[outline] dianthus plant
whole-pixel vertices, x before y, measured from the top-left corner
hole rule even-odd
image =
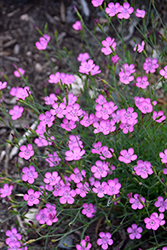
[[[97,0],[91,0],[90,3],[99,17],[94,23],[90,23],[90,28],[94,25],[93,33],[75,6],[76,18],[67,33],[77,41],[82,41],[82,46],[78,45],[73,54],[60,46],[61,35],[49,33],[45,26],[45,34],[38,30],[40,34],[39,41],[34,42],[36,53],[45,54],[49,62],[43,65],[54,66],[48,70],[45,81],[44,96],[38,101],[34,84],[29,84],[26,75],[30,70],[18,68],[22,65],[16,65],[14,75],[20,80],[24,80],[20,86],[12,86],[7,77],[0,82],[0,109],[11,121],[7,123],[5,118],[5,135],[11,130],[12,142],[6,140],[1,146],[5,148],[0,156],[1,167],[0,180],[0,198],[2,202],[12,214],[11,220],[12,226],[6,232],[8,249],[36,249],[30,244],[40,239],[47,250],[53,242],[55,249],[59,246],[58,240],[64,240],[63,246],[67,245],[65,239],[77,231],[75,241],[69,247],[75,242],[77,250],[104,249],[119,248],[116,238],[120,237],[125,242],[129,244],[126,248],[131,249],[135,247],[143,249],[142,239],[147,239],[147,249],[165,249],[167,244],[166,235],[167,186],[167,164],[166,81],[167,77],[166,40],[166,29],[156,12],[153,0],[147,9],[138,9],[134,1],[132,6],[126,0],[123,4]],[[13,97],[8,110],[6,106],[10,99],[5,99],[8,94]],[[16,213],[18,222],[15,227],[13,218]],[[139,30],[141,42],[135,38]],[[25,231],[29,232],[23,237],[20,233]],[[24,120],[23,126],[18,122]],[[34,213],[31,219],[29,213]],[[125,248],[124,242],[120,247]],[[10,155],[8,151],[13,147]],[[148,18],[155,16],[151,21]],[[62,58],[62,63],[57,65]],[[31,119],[26,120],[30,115]],[[22,228],[23,223],[26,229]],[[10,164],[11,168],[7,169]]]

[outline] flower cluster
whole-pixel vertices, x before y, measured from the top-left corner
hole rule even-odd
[[[120,72],[119,71],[119,75],[120,79],[119,77],[120,82],[125,83],[123,84],[128,84],[132,81],[134,80],[134,76],[130,75],[135,72],[135,66],[134,64],[128,65],[127,63],[123,65]]]
[[[46,206],[46,208],[40,209],[38,213],[35,217],[37,221],[41,224],[45,224],[45,223],[50,226],[54,223],[55,223],[59,220],[58,219],[56,216],[57,213],[55,204],[51,204],[53,205],[47,203]]]

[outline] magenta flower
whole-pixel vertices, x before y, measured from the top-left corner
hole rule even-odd
[[[25,194],[23,198],[24,198],[25,201],[27,201],[27,203],[29,206],[33,206],[35,204],[36,206],[39,202],[39,199],[38,198],[40,197],[41,193],[38,191],[34,192],[34,190],[33,189],[29,189],[28,192],[28,194]]]
[[[24,158],[26,160],[30,159],[32,155],[33,156],[34,155],[34,151],[32,145],[30,144],[28,144],[27,147],[24,145],[23,144],[20,148],[21,152],[19,153],[19,157]]]
[[[102,237],[97,240],[97,244],[100,246],[101,244],[101,248],[105,250],[106,249],[108,249],[108,245],[112,245],[113,244],[113,240],[111,238],[111,234],[107,232],[108,233],[101,232],[100,231],[99,236]]]
[[[161,162],[166,163],[167,163],[167,149],[165,149],[163,154],[163,152],[160,152],[159,154],[160,159],[161,157]]]
[[[79,72],[85,74],[87,74],[88,75],[91,70],[95,67],[95,65],[92,59],[90,59],[90,61],[89,59],[87,63],[87,61],[81,62],[81,65],[79,67]]]
[[[127,19],[129,19],[130,15],[131,13],[132,15],[133,9],[134,11],[133,7],[130,7],[130,4],[128,2],[124,2],[120,9],[119,10],[120,13],[116,16],[120,19],[124,19],[122,18]]]
[[[92,217],[96,215],[93,213],[96,213],[96,206],[92,205],[94,204],[88,203],[90,204],[85,203],[81,206],[83,207],[82,214],[86,215],[88,218],[92,218]]]
[[[57,175],[59,174],[55,171],[51,173],[49,172],[48,171],[45,175],[45,177],[43,181],[47,184],[51,185],[52,186],[56,185],[60,180],[60,176]]]
[[[38,212],[38,213],[35,217],[36,221],[37,219],[40,224],[45,224],[48,219],[47,214],[47,210],[45,207],[44,209],[40,209]]]
[[[73,29],[78,30],[82,30],[82,26],[80,21],[77,21],[72,25]]]
[[[136,51],[137,48],[137,52],[141,53],[144,49],[145,42],[143,40],[141,46],[140,44],[136,44],[133,50]]]
[[[138,226],[136,224],[132,224],[131,227],[127,228],[127,232],[129,233],[129,237],[132,241],[133,240],[136,238],[136,239],[140,239],[141,238],[141,234],[143,231],[144,230],[140,227],[136,227]]]
[[[79,121],[79,117],[81,116],[83,112],[81,108],[80,110],[80,105],[77,103],[76,103],[72,105],[68,105],[66,108],[66,113],[65,115],[68,120],[71,120],[75,122],[75,121]]]
[[[93,145],[93,149],[91,151],[94,155],[95,153],[100,155],[101,154],[101,150],[102,144],[100,141],[96,143],[93,143],[92,147]]]
[[[41,120],[40,124],[43,125],[50,127],[52,126],[55,119],[55,117],[51,115],[52,114],[48,111],[46,111],[45,114],[40,114],[39,117],[40,122]]]
[[[11,195],[13,187],[12,185],[9,186],[8,184],[4,184],[3,188],[0,188],[0,197],[3,198],[4,198]]]
[[[152,58],[146,58],[146,59],[143,65],[143,69],[145,70],[148,75],[149,71],[150,73],[154,73],[159,66],[157,62],[157,59],[156,58],[150,59]]]
[[[114,65],[116,65],[119,59],[120,58],[116,55],[112,57],[111,60]]]
[[[149,84],[147,76],[143,76],[141,79],[141,77],[137,77],[136,79],[137,83],[136,81],[136,86],[139,88],[146,89],[146,88]]]
[[[118,194],[120,192],[121,184],[119,183],[117,178],[112,179],[114,180],[108,180],[107,183],[108,183],[105,187],[106,193],[107,195],[111,195]]]
[[[48,82],[51,83],[52,83],[56,84],[60,82],[61,77],[60,72],[56,72],[55,74],[51,74],[49,77],[49,78]]]
[[[153,111],[153,114],[152,119],[156,121],[157,123],[161,123],[162,121],[166,120],[166,116],[164,115],[163,111],[158,111],[160,112]]]
[[[58,99],[54,93],[51,93],[50,96],[48,96],[44,97],[45,103],[47,105],[53,105]]]
[[[33,166],[29,166],[29,169],[28,167],[24,167],[22,170],[22,171],[24,174],[22,176],[22,180],[26,182],[27,180],[29,184],[35,183],[34,182],[34,180],[38,177],[38,173],[36,172],[35,171],[35,167]]]
[[[18,242],[18,239],[20,241],[22,237],[21,234],[17,233],[17,229],[15,228],[11,228],[11,231],[9,230],[6,231],[6,236],[10,237],[6,239],[6,244],[10,246],[11,247],[12,247],[12,243]],[[20,247],[21,244],[20,243],[18,247]]]
[[[140,18],[140,17],[143,18],[145,17],[146,12],[143,10],[136,9],[136,11],[135,15]]]
[[[14,120],[16,120],[21,117],[24,110],[24,108],[22,107],[18,107],[20,106],[16,105],[12,108],[14,109],[9,110],[9,114],[11,115],[11,119]]]
[[[76,187],[77,186],[76,190],[75,188],[76,194],[78,194],[83,198],[87,195],[90,190],[89,188],[89,184],[90,183],[86,182],[84,184],[80,182],[81,183],[77,183]]]
[[[112,40],[111,37],[107,37],[105,41],[104,39],[102,42],[103,47],[104,46],[101,50],[101,52],[105,54],[106,55],[108,55],[114,52],[112,51],[115,51],[116,47],[116,43],[114,37]],[[111,48],[112,46],[112,50]]]
[[[83,118],[80,122],[80,124],[84,126],[85,127],[89,127],[94,121],[94,116],[95,118],[94,114],[90,114],[90,116],[87,114],[86,113],[83,117]]]
[[[146,161],[139,160],[138,159],[137,164],[138,165],[134,166],[134,169],[137,175],[143,177],[141,178],[146,179],[148,176],[149,175],[153,174],[152,166],[150,162]]]
[[[125,83],[123,84],[128,84],[132,81],[134,80],[134,76],[131,76],[131,74],[135,72],[135,66],[134,64],[128,65],[127,63],[123,65],[120,72],[119,71],[120,82]]]
[[[0,90],[4,89],[5,87],[6,89],[7,83],[8,82],[3,82],[3,84],[0,80]]]
[[[48,156],[49,157],[44,160],[48,162],[50,167],[53,167],[59,165],[59,163],[61,160],[61,159],[56,152],[53,152],[53,154],[49,154]]]
[[[96,64],[92,70],[91,68],[90,74],[93,76],[101,73],[101,70],[99,70],[99,66],[97,65]]]
[[[80,53],[78,56],[77,60],[81,62],[88,60],[90,57],[91,56],[87,53]]]
[[[60,124],[61,127],[67,131],[70,131],[74,129],[75,127],[76,129],[77,124],[76,126],[75,121],[71,120],[63,119],[63,123]]]
[[[71,161],[76,160],[74,161],[80,160],[85,153],[85,150],[81,150],[81,149],[80,147],[76,147],[72,149],[73,150],[67,151],[65,153],[66,157],[65,158],[67,161]]]
[[[64,186],[59,192],[59,196],[61,196],[59,199],[60,203],[63,204],[67,203],[69,204],[73,204],[75,200],[74,199],[73,197],[77,196],[76,195],[76,194],[75,190],[71,190],[69,186]]]
[[[92,244],[90,243],[91,242],[87,243],[86,238],[85,236],[85,239],[81,240],[80,245],[78,244],[76,245],[76,249],[79,250],[89,250],[91,248]]]
[[[91,1],[93,6],[96,7],[100,6],[100,4],[101,6],[104,0],[93,0]]]
[[[107,183],[106,182],[102,182],[102,183],[101,185],[99,181],[95,181],[94,183],[94,187],[92,189],[93,192],[98,194],[96,195],[100,198],[104,197],[104,196],[106,193],[106,187]]]
[[[107,175],[107,171],[109,171],[108,165],[103,161],[103,162],[99,160],[97,162],[96,160],[95,166],[94,164],[91,168],[91,172],[94,173],[94,177],[98,179],[103,178],[101,177],[106,177]]]
[[[144,204],[145,200],[145,198],[144,197],[140,197],[140,195],[138,194],[134,194],[134,198],[131,197],[129,200],[129,201],[132,205],[131,204],[132,209],[136,210],[137,209],[142,209],[143,207],[143,203],[142,205],[141,200]]]
[[[14,72],[15,77],[21,77],[21,75],[24,75],[25,71],[24,69],[20,68],[19,68],[15,71]]]
[[[134,150],[133,148],[129,148],[127,152],[127,150],[122,150],[120,153],[120,157],[119,155],[118,160],[127,164],[131,162],[132,161],[136,160],[137,159],[137,155],[135,153],[134,155]]]
[[[115,6],[113,2],[111,2],[110,4],[109,2],[107,9],[106,7],[105,12],[111,17],[115,16],[115,15],[120,12],[121,8],[119,7],[121,7],[119,3],[116,3]]]
[[[161,76],[162,75],[166,80],[167,78],[167,65],[163,68],[165,69],[161,69],[159,72]]]
[[[154,203],[155,207],[159,207],[158,211],[159,209],[159,212],[163,212],[161,213],[165,212],[166,209],[167,211],[167,199],[164,200],[163,197],[159,196],[158,198],[157,196],[157,201]]]
[[[78,168],[74,168],[73,172],[75,172],[70,175],[71,180],[72,180],[76,183],[78,183],[82,181],[84,176],[85,179],[86,175],[86,171],[85,170],[81,170],[81,173],[80,170]]]
[[[144,221],[146,224],[146,228],[149,229],[157,230],[160,225],[161,225],[161,226],[165,224],[165,220],[163,220],[164,216],[164,214],[162,213],[160,213],[159,217],[158,214],[155,212],[151,214],[150,218],[148,218],[148,217],[144,219]]]

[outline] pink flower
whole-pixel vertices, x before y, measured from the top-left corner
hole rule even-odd
[[[49,77],[48,83],[49,81],[49,83],[53,83],[56,84],[60,82],[61,76],[59,72],[55,73],[57,74],[51,74]]]
[[[108,176],[107,175],[107,171],[109,171],[108,165],[106,163],[99,160],[98,161],[97,160],[95,164],[97,165],[93,165],[91,168],[91,172],[94,173],[94,177],[98,179],[104,177]]]
[[[127,63],[123,65],[120,72],[119,71],[120,82],[125,83],[123,84],[128,84],[132,81],[134,80],[134,76],[131,76],[131,74],[135,72],[135,68],[134,70],[135,65],[134,64],[128,65]]]
[[[20,148],[21,152],[19,153],[19,157],[24,158],[26,160],[30,159],[32,155],[33,156],[34,155],[34,151],[32,145],[30,144],[28,144],[27,147],[24,145],[23,144]]]
[[[57,115],[58,118],[63,118],[66,113],[66,105],[64,103],[60,103],[59,105],[56,103],[55,103],[51,106],[54,108],[50,110],[50,113],[53,115]]]
[[[24,108],[22,107],[18,107],[20,106],[16,105],[12,108],[14,109],[9,110],[9,114],[11,115],[11,119],[14,120],[16,120],[21,117],[24,110]]]
[[[82,26],[80,21],[77,21],[72,25],[73,29],[78,30],[82,30]]]
[[[93,147],[94,147],[91,151],[94,155],[95,153],[100,155],[101,154],[101,150],[102,144],[100,141],[96,143],[93,143]]]
[[[139,53],[141,53],[144,49],[145,42],[143,40],[141,46],[140,44],[136,44],[133,50],[136,51],[136,48]]]
[[[11,247],[12,247],[12,243],[18,242],[18,239],[20,241],[22,237],[21,234],[17,233],[17,229],[15,228],[11,228],[11,231],[9,230],[6,231],[6,236],[10,237],[6,239],[6,244],[10,246]],[[20,246],[21,245],[17,246],[20,247]]]
[[[153,107],[150,100],[148,99],[147,101],[146,99],[142,101],[138,107],[139,109],[143,114],[150,113],[153,111]]]
[[[100,246],[101,244],[101,248],[105,250],[106,249],[108,249],[108,245],[112,245],[113,244],[113,240],[111,238],[111,234],[107,232],[108,233],[101,232],[100,231],[99,236],[102,237],[97,240],[97,244]]]
[[[97,65],[96,64],[92,70],[91,68],[90,74],[93,76],[98,74],[101,73],[101,70],[99,70],[99,66]]]
[[[135,15],[138,17],[144,18],[145,16],[145,11],[143,10],[136,9],[136,11]]]
[[[158,113],[155,111],[153,111],[153,114],[152,119],[156,121],[157,123],[161,123],[162,121],[166,120],[166,116],[164,115],[163,111],[159,111]]]
[[[131,162],[132,161],[136,160],[137,159],[137,155],[134,154],[134,149],[133,148],[129,148],[127,152],[127,150],[123,150],[120,152],[120,156],[118,157],[119,161],[123,162],[127,164]]]
[[[140,195],[138,194],[134,194],[134,198],[130,198],[129,201],[132,205],[131,204],[132,209],[136,210],[137,209],[142,209],[143,207],[143,203],[142,205],[141,200],[144,204],[145,200],[145,198],[144,197],[140,197]]]
[[[48,43],[50,40],[50,36],[49,36],[45,34],[44,33],[43,37],[40,37],[39,42],[36,42],[35,44],[38,50],[45,50],[47,47]]]
[[[114,52],[112,51],[115,51],[116,47],[116,42],[113,41],[115,41],[114,37],[112,40],[111,37],[107,37],[105,41],[104,39],[102,42],[103,47],[104,46],[101,50],[101,52],[105,54],[106,55],[108,55]],[[111,48],[112,46],[112,50]]]
[[[98,194],[96,195],[100,198],[104,197],[104,196],[106,193],[106,187],[107,183],[106,182],[102,182],[102,185],[99,181],[95,181],[94,186],[92,189],[93,192]]]
[[[15,77],[21,77],[21,75],[24,75],[25,71],[24,69],[20,68],[19,68],[15,71],[14,72]]]
[[[107,159],[105,158],[112,158],[113,155],[111,154],[114,153],[114,149],[110,148],[109,150],[107,146],[103,146],[102,148],[101,146],[101,150],[100,159],[105,160]]]
[[[97,103],[101,105],[105,103],[106,102],[108,101],[106,99],[101,93],[95,101]]]
[[[143,177],[141,178],[145,179],[149,176],[147,175],[151,175],[153,172],[152,167],[150,162],[146,161],[143,162],[142,160],[138,160],[137,163],[136,167],[135,165],[134,168],[134,169],[137,175]]]
[[[69,204],[73,204],[74,202],[74,200],[73,196],[74,198],[76,194],[75,190],[71,190],[69,186],[64,186],[59,192],[59,196],[61,196],[61,198],[59,198],[60,203],[63,204],[67,203]]]
[[[164,215],[165,214],[160,213],[159,217],[158,214],[155,212],[151,214],[150,218],[148,218],[148,217],[144,219],[144,221],[146,224],[146,228],[149,229],[157,230],[160,225],[164,225],[165,223],[164,219],[163,221]]]
[[[49,157],[44,160],[48,162],[50,167],[58,166],[60,161],[61,161],[61,159],[56,152],[53,152],[53,154],[49,154],[48,156]]]
[[[83,147],[83,145],[81,139],[80,141],[80,136],[78,135],[70,135],[69,138],[68,145],[70,149],[71,150],[76,147],[84,148]]]
[[[108,180],[107,183],[109,183],[105,186],[106,192],[107,195],[111,195],[118,194],[120,192],[121,184],[119,183],[117,178],[112,179],[114,180]]]
[[[119,7],[121,7],[119,3],[116,3],[115,6],[113,2],[111,2],[110,4],[109,2],[107,9],[106,7],[105,12],[111,17],[115,16],[115,15],[120,12],[121,8]]]
[[[163,212],[161,213],[165,212],[166,209],[167,211],[167,199],[164,200],[163,197],[159,196],[158,198],[157,196],[157,201],[154,203],[155,207],[159,207],[158,211],[159,209],[159,212]]]
[[[130,15],[131,13],[132,15],[133,9],[134,11],[133,7],[130,7],[130,4],[128,2],[124,2],[120,9],[119,10],[120,13],[116,16],[120,19],[124,19],[122,18],[127,19],[129,19]]]
[[[75,189],[76,193],[77,194],[81,195],[79,196],[83,198],[87,196],[85,195],[89,194],[87,193],[90,192],[89,186],[88,182],[85,182],[84,184],[80,182],[81,183],[77,183],[77,188]]]
[[[101,6],[104,0],[93,0],[91,1],[93,6],[96,7],[100,6],[100,4]]]
[[[137,77],[136,79],[137,83],[136,81],[136,86],[139,88],[146,89],[146,88],[149,84],[147,76],[143,76],[141,79],[141,77]]]
[[[60,124],[61,127],[67,131],[71,131],[72,130],[75,128],[76,128],[77,124],[76,126],[75,121],[64,119],[63,118],[63,123]]]
[[[163,68],[165,69],[161,69],[159,72],[161,76],[162,75],[166,80],[167,78],[167,65]]]
[[[80,245],[78,244],[76,245],[76,249],[79,250],[89,250],[91,247],[93,245],[89,242],[88,244],[86,240],[85,241],[86,237],[85,236],[85,239],[81,240]]]
[[[143,69],[145,70],[148,75],[149,71],[150,73],[154,73],[159,66],[157,62],[157,59],[156,58],[150,59],[152,58],[146,58],[146,59],[143,65]]]
[[[34,182],[34,178],[35,180],[38,176],[38,174],[39,173],[35,172],[35,167],[33,166],[29,166],[29,169],[28,167],[24,167],[22,170],[22,171],[24,174],[22,176],[22,180],[26,182],[27,180],[29,184],[35,183]]]
[[[80,110],[80,105],[77,103],[76,103],[72,105],[68,105],[66,108],[66,113],[65,115],[68,120],[71,120],[75,122],[75,121],[79,121],[79,117],[81,116],[83,112],[81,108]]]
[[[41,193],[38,191],[34,192],[34,190],[33,189],[29,189],[28,192],[28,194],[25,194],[23,198],[24,198],[25,201],[27,201],[27,203],[29,206],[33,206],[35,204],[36,206],[39,202],[39,199],[37,198],[39,198]]]
[[[44,97],[45,103],[47,105],[53,105],[58,99],[54,93],[51,93],[50,96],[48,96]]]
[[[39,119],[41,122],[40,121],[41,125],[45,125],[46,127],[46,124],[49,128],[50,127],[52,126],[55,119],[56,118],[52,115],[51,114],[49,111],[46,111],[45,114],[41,114],[39,115]]]
[[[83,117],[83,118],[80,122],[80,124],[84,126],[85,127],[89,127],[94,121],[94,114],[90,114],[90,116],[87,114],[86,113]]]
[[[91,56],[87,53],[80,53],[78,56],[77,60],[81,62],[88,60],[90,57]]]
[[[82,214],[86,215],[88,218],[92,218],[92,217],[96,215],[93,213],[96,213],[96,206],[92,205],[94,204],[88,203],[90,204],[85,203],[81,206],[83,207]]]
[[[8,82],[3,82],[3,84],[0,80],[0,90],[4,89],[5,87],[6,89],[7,83]]]
[[[161,162],[166,163],[167,163],[167,149],[165,149],[163,154],[163,152],[161,152],[160,151],[159,156],[161,159],[162,157]]]
[[[116,55],[112,57],[111,60],[114,65],[116,65],[119,59],[120,58]]]
[[[81,149],[80,147],[76,147],[72,149],[73,150],[67,151],[65,153],[66,157],[65,158],[67,161],[71,161],[76,160],[74,161],[80,160],[85,153],[85,150],[81,150]]]
[[[73,172],[75,172],[70,175],[71,180],[72,180],[76,183],[78,183],[82,181],[84,176],[85,179],[86,175],[86,171],[85,170],[81,170],[81,173],[80,170],[78,168],[74,168]]]
[[[52,186],[56,185],[60,180],[61,179],[59,175],[58,177],[58,173],[55,171],[51,173],[49,172],[48,171],[45,175],[45,177],[43,181],[47,184],[51,185]]]
[[[89,59],[87,63],[87,61],[81,62],[81,64],[79,68],[79,72],[82,73],[87,74],[88,75],[91,70],[95,67],[95,65],[92,59],[90,59],[90,61]]]
[[[136,224],[132,224],[131,227],[127,228],[127,232],[129,233],[129,237],[132,241],[133,240],[136,238],[136,239],[140,239],[141,238],[141,234],[143,231],[144,230],[140,227],[136,227],[138,226]]]
[[[10,185],[6,184],[4,184],[3,188],[0,188],[0,197],[3,198],[4,198],[11,195],[13,187],[13,185],[8,186]]]

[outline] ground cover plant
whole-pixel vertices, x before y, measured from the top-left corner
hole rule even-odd
[[[44,249],[48,249],[49,241],[55,243],[54,249],[60,247],[59,242],[63,240],[64,247],[78,249],[115,249],[118,233],[124,230],[129,239],[128,244],[117,245],[117,249],[167,249],[166,234],[166,212],[167,208],[166,187],[167,162],[166,123],[166,106],[159,105],[156,93],[159,82],[166,94],[167,72],[165,47],[166,39],[166,34],[157,33],[153,16],[150,12],[151,7],[155,10],[154,2],[150,2],[150,7],[148,11],[138,9],[126,2],[122,4],[116,3],[106,3],[102,0],[91,0],[93,8],[99,8],[109,23],[102,24],[96,19],[94,33],[88,29],[75,5],[74,7],[78,20],[72,27],[80,33],[83,44],[83,48],[77,58],[73,58],[72,52],[64,48],[55,49],[50,38],[47,34],[47,24],[43,33],[36,27],[40,36],[34,47],[50,61],[51,73],[47,82],[57,89],[48,95],[46,83],[44,87],[44,105],[37,99],[29,84],[26,74],[26,70],[15,65],[14,77],[22,77],[25,87],[12,87],[9,94],[17,99],[17,103],[9,112],[5,109],[3,92],[8,91],[7,87],[11,83],[6,75],[0,83],[1,110],[10,120],[10,125],[13,130],[12,139],[5,142],[13,146],[12,156],[17,154],[17,160],[14,166],[18,173],[18,178],[10,177],[5,171],[0,174],[1,180],[0,197],[11,205],[7,208],[16,219],[16,226],[8,229],[6,233],[6,241],[7,249],[34,249],[34,242],[44,239],[45,244]],[[134,27],[141,33],[142,41],[139,45],[135,42],[134,51],[128,50],[123,39],[126,28],[130,22],[134,23]],[[24,134],[20,135],[12,122],[21,118],[25,109],[30,109],[35,119],[31,127],[25,124],[24,129]],[[54,64],[50,59],[49,48],[55,51],[55,57],[66,61],[69,65],[71,72],[57,72]],[[94,56],[95,50],[86,40],[86,34],[90,35],[96,42],[101,51],[100,59]],[[67,236],[79,230],[83,233],[77,243],[66,243]],[[117,36],[113,38],[107,35],[105,29],[113,25]],[[89,235],[89,229],[95,221],[99,221],[95,236]],[[148,32],[146,22],[151,15],[152,21],[152,30]],[[157,51],[157,36],[161,38],[162,51]],[[101,74],[104,69],[109,69],[110,75],[102,79]],[[96,38],[97,28],[102,31],[103,35],[100,41]],[[26,235],[33,231],[37,234],[35,238],[27,239]],[[121,24],[122,30],[118,32],[115,24],[115,19]],[[55,30],[55,40],[58,46],[58,34]],[[105,61],[105,65],[100,66],[101,58]],[[137,26],[133,21],[140,19]],[[30,219],[28,212],[35,216]],[[23,192],[18,192],[19,188],[23,188]],[[160,15],[157,21],[161,21]]]

